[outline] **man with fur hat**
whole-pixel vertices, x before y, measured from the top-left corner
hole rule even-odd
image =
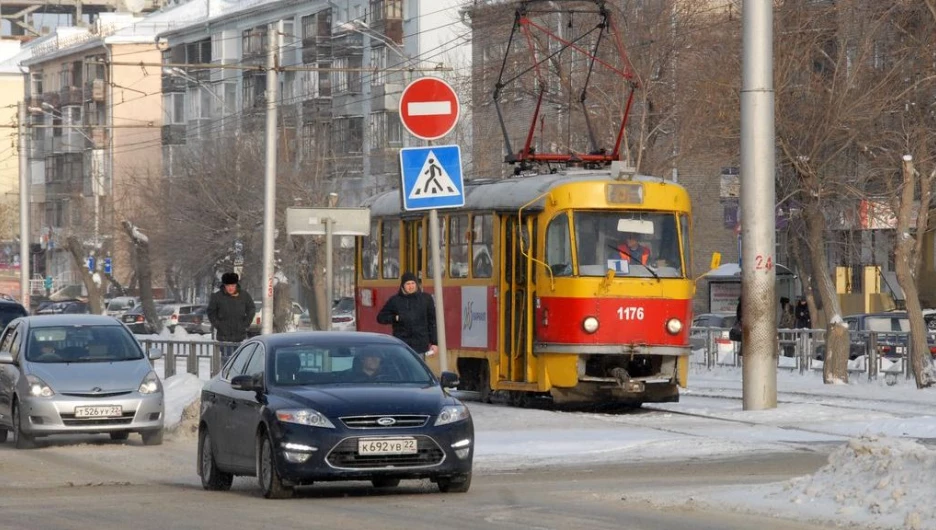
[[[402,275],[400,291],[396,294],[389,298],[377,316],[377,322],[386,325],[392,325],[392,335],[401,340],[421,355],[427,354],[432,355],[438,352],[437,341],[437,331],[434,300],[430,294],[421,291],[416,275],[411,272],[407,272]]]
[[[206,313],[212,325],[216,331],[216,340],[224,342],[242,342],[247,336],[247,330],[256,312],[255,305],[249,293],[240,289],[238,274],[229,271],[221,276],[221,288],[211,296]]]

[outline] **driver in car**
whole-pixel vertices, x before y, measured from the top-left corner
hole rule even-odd
[[[352,368],[352,378],[356,381],[361,381],[365,382],[377,380],[382,374],[381,369],[382,357],[378,352],[367,350],[355,357]]]

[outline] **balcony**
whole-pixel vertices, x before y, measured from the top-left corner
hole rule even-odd
[[[392,83],[383,84],[373,85],[371,89],[372,98],[371,103],[373,112],[384,111],[396,111],[399,107],[399,100],[404,86]]]
[[[174,75],[163,75],[161,81],[163,93],[185,92],[188,83],[187,80],[182,77]]]
[[[60,95],[60,105],[64,106],[73,105],[80,105],[84,102],[83,91],[78,87],[70,86],[61,90]]]
[[[161,137],[163,145],[182,145],[186,143],[186,125],[182,124],[171,124],[169,125],[163,125],[161,129]]]
[[[42,94],[41,98],[42,102],[52,106],[52,107],[57,108],[59,105],[60,100],[60,96],[58,92],[47,92]]]
[[[86,101],[103,102],[106,98],[106,85],[104,80],[99,78],[85,83],[83,90],[83,99]]]
[[[340,57],[363,56],[363,34],[355,32],[348,32],[343,34],[339,34],[333,37],[332,42],[333,57]]]

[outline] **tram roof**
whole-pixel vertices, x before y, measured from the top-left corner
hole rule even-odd
[[[551,189],[567,183],[591,181],[614,181],[609,170],[569,170],[550,174],[541,174],[529,176],[519,176],[500,179],[488,179],[465,181],[465,210],[477,210],[514,211]],[[398,215],[402,213],[400,190],[396,189],[365,199],[363,206],[370,207],[371,215],[376,217]],[[661,177],[635,175],[627,179],[631,181],[660,183],[664,181]],[[540,200],[529,206],[530,210],[541,210],[544,204]],[[665,181],[674,186],[681,187],[676,183]]]

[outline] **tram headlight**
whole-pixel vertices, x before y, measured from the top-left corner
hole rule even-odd
[[[683,330],[683,325],[681,321],[677,318],[670,318],[666,323],[666,329],[669,334],[675,335],[679,333]]]
[[[590,333],[594,333],[598,330],[599,326],[599,322],[597,318],[592,316],[584,318],[582,325],[585,332]]]

